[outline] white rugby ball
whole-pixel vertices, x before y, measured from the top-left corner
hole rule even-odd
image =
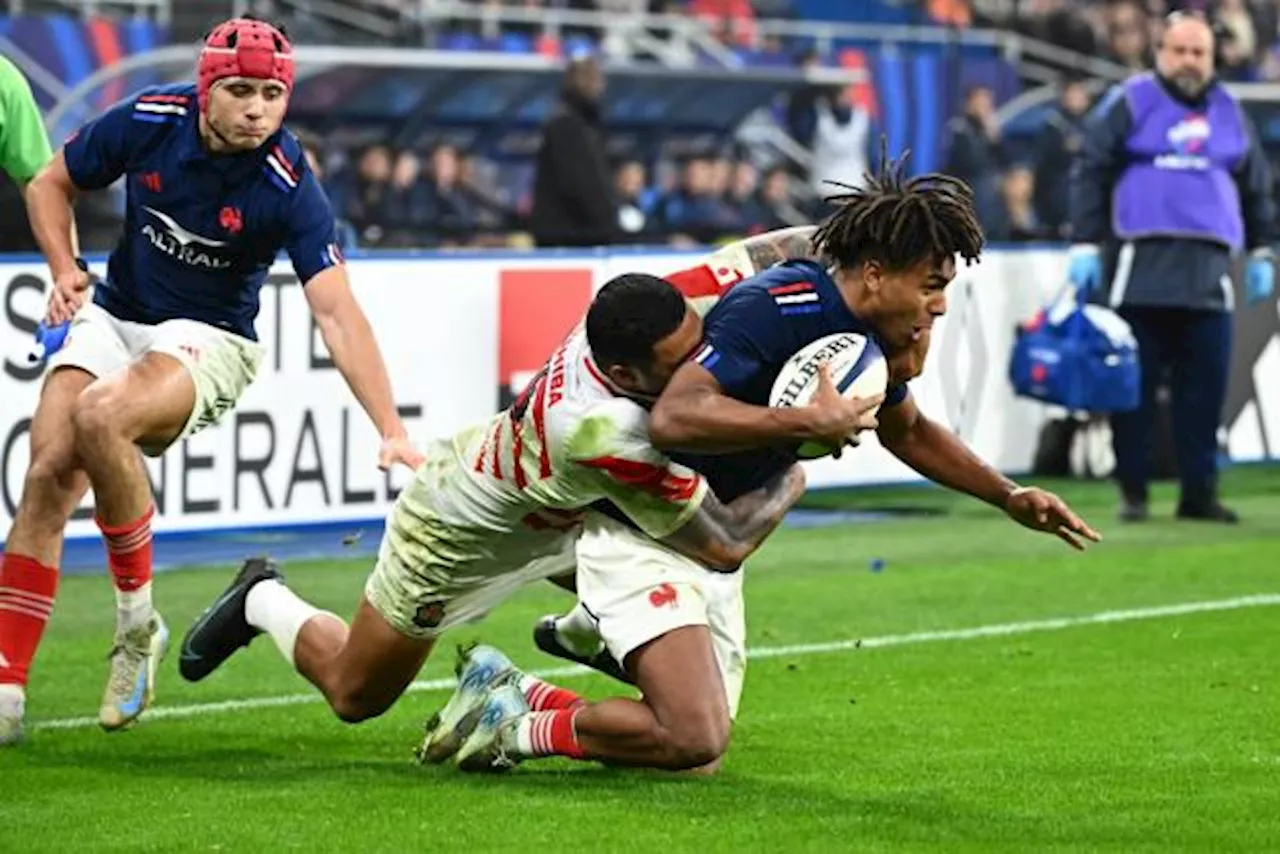
[[[882,352],[876,343],[864,335],[849,332],[829,335],[811,342],[787,360],[781,369],[771,389],[770,406],[783,408],[802,407],[809,403],[817,388],[819,366],[824,362],[830,365],[832,380],[844,398],[868,398],[886,392],[888,381],[888,367]],[[796,452],[801,459],[815,459],[829,455],[832,449],[815,442],[804,442]]]

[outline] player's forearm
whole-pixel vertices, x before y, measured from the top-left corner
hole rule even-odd
[[[352,300],[351,305],[330,315],[317,315],[317,322],[323,339],[336,366],[350,387],[353,394],[371,419],[382,438],[396,438],[405,436],[406,432],[398,412],[385,364],[366,316]]]
[[[726,506],[732,516],[731,526],[732,536],[741,552],[742,560],[754,552],[781,523],[787,513],[804,494],[806,486],[804,470],[799,464],[795,464],[766,483],[762,487],[739,497]]]
[[[727,249],[740,248],[751,262],[754,272],[758,273],[782,261],[817,257],[812,244],[812,238],[817,229],[813,226],[796,226],[791,228],[779,229],[751,237],[730,245]]]
[[[34,177],[24,188],[24,196],[32,232],[55,278],[76,273],[77,246],[72,209],[74,198],[73,194],[53,180],[47,170]]]
[[[772,445],[797,443],[816,438],[809,413],[802,409],[764,407],[745,403],[721,394],[706,393],[670,400],[661,397],[653,410],[650,426],[650,437],[655,447],[665,450],[716,454],[729,453]]]
[[[880,436],[882,445],[918,473],[939,484],[970,495],[1002,509],[1010,493],[1017,488],[1016,484],[987,464],[953,434],[921,415],[911,427],[900,435],[891,437]]]
[[[713,571],[729,573],[736,571],[778,525],[804,491],[804,474],[799,465],[777,475],[760,488],[723,505],[711,490],[707,490],[696,513],[682,528],[662,539],[664,543]]]

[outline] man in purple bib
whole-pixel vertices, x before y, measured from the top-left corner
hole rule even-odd
[[[1234,523],[1239,517],[1219,502],[1217,487],[1217,436],[1228,380],[1235,301],[1229,268],[1236,253],[1248,252],[1245,296],[1250,305],[1270,300],[1274,292],[1274,257],[1271,244],[1275,215],[1268,162],[1240,105],[1214,78],[1213,33],[1203,18],[1188,14],[1170,15],[1157,55],[1157,72],[1134,76],[1110,91],[1089,117],[1083,148],[1072,175],[1070,203],[1073,245],[1068,278],[1084,295],[1102,289],[1104,261],[1109,274],[1109,302],[1132,327],[1140,347],[1144,397],[1137,411],[1112,416],[1122,520],[1141,521],[1148,517],[1149,452],[1156,392],[1168,372],[1181,488],[1177,517]]]

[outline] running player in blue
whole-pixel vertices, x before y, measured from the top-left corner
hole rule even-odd
[[[857,429],[874,428],[885,447],[926,477],[994,504],[1026,527],[1055,534],[1076,548],[1099,537],[1056,496],[1035,488],[1018,486],[984,463],[950,432],[921,415],[905,385],[921,371],[933,321],[946,312],[945,287],[955,277],[955,256],[976,261],[984,243],[967,184],[939,174],[904,180],[901,161],[881,160],[886,166],[862,188],[831,200],[839,209],[814,233],[814,254],[833,263],[832,270],[812,260],[788,260],[730,288],[704,320],[704,345],[672,377],[652,409],[649,440],[704,475],[723,501],[795,461],[794,448],[802,441],[822,441],[835,451],[856,441],[857,430],[836,435],[813,412],[770,408],[768,394],[782,365],[799,349],[825,335],[852,331],[874,336],[890,363],[890,385],[877,420],[868,417]],[[525,760],[551,755],[668,769],[715,768],[727,747],[746,665],[742,573],[712,575],[605,513],[590,517],[576,549],[579,608],[605,645],[607,655],[575,655],[571,638],[548,638],[546,621],[534,636],[542,648],[640,684],[644,704],[619,698],[540,712],[533,704],[544,695],[564,698],[569,692],[548,685],[531,701],[503,688],[521,675],[501,652],[485,646],[463,655],[453,709],[478,709],[470,718],[443,711],[442,718],[469,726],[465,739],[456,736],[458,763],[466,769],[501,770]],[[828,378],[820,394],[833,394]]]
[[[139,451],[154,455],[225,417],[252,381],[264,354],[254,328],[261,286],[278,251],[287,251],[332,358],[382,437],[379,466],[421,463],[398,415],[384,363],[366,317],[353,297],[335,235],[334,216],[296,138],[282,126],[294,80],[293,50],[283,31],[258,19],[236,18],[214,27],[199,54],[197,83],[148,89],[115,106],[79,130],[27,188],[31,224],[55,279],[47,321],[55,325],[75,316],[66,345],[53,356],[31,431],[31,462],[3,561],[3,590],[25,607],[0,611],[0,744],[20,740],[28,669],[53,603],[65,523],[91,484],[117,596],[116,631],[99,719],[105,730],[120,729],[135,720],[152,700],[156,667],[165,650],[168,631],[151,603],[153,497]],[[109,260],[107,276],[88,293],[86,266],[73,251],[71,205],[79,192],[107,187],[123,176],[128,184],[124,231]]]

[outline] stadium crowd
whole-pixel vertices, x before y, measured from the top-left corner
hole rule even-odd
[[[663,148],[606,159],[607,176],[593,192],[606,194],[612,225],[605,242],[683,243],[715,241],[809,220],[819,211],[828,180],[854,181],[876,161],[877,117],[863,90],[815,86],[780,101],[773,113],[779,124],[814,156],[804,167],[727,139],[674,154]],[[528,245],[527,227],[536,202],[537,169],[530,150],[513,161],[446,134],[399,150],[377,139],[355,142],[308,137],[308,145],[343,222],[342,235],[346,247],[382,248]],[[879,5],[912,22],[1009,30],[1135,70],[1149,68],[1163,14],[1179,9],[1198,8],[1211,16],[1219,30],[1220,76],[1239,81],[1280,79],[1280,0],[879,0]],[[1064,80],[1057,102],[1031,137],[1008,139],[996,117],[998,94],[985,85],[962,92],[943,147],[944,169],[967,180],[977,191],[982,221],[994,241],[1065,239],[1064,183],[1086,113],[1101,87],[1081,77]],[[790,66],[837,62],[806,41],[789,42],[759,35],[757,23],[770,18],[797,18],[801,10],[795,0],[471,0],[477,8],[557,9],[683,13],[705,20],[724,42],[749,51],[753,61]],[[439,47],[466,47],[470,38],[498,44],[474,17],[433,18],[414,38]],[[267,13],[284,12],[292,36],[301,43],[334,38],[315,19],[265,0],[255,5]],[[414,0],[362,0],[363,9],[394,18],[417,19]],[[110,234],[115,209],[87,212],[88,246],[93,249],[98,218]],[[505,24],[535,52],[540,24]],[[558,37],[590,44],[600,34],[563,28]],[[609,130],[596,114],[596,129]]]
[[[618,219],[614,242],[707,241],[804,221],[829,177],[851,178],[873,164],[875,129],[871,115],[847,92],[816,87],[781,106],[784,127],[816,155],[809,171],[759,158],[756,153],[728,142],[678,159],[613,162],[612,204]],[[351,239],[365,246],[501,245],[520,229],[533,205],[534,172],[514,183],[482,154],[443,144],[426,151],[393,151],[379,144],[356,151],[325,151],[326,181],[351,228]],[[1280,20],[1280,2],[1239,0],[1155,0],[971,2],[930,0],[908,5],[917,19],[956,26],[1008,28],[1088,56],[1100,57],[1135,70],[1149,68],[1162,17],[1172,10],[1195,8],[1212,15],[1219,32],[1222,76],[1230,80],[1280,79],[1280,53],[1275,48]],[[984,223],[995,241],[1066,238],[1062,183],[1095,89],[1079,78],[1065,81],[1058,102],[1031,144],[1007,144],[995,119],[995,94],[985,86],[969,90],[948,129],[947,170],[966,178],[977,189]],[[791,0],[477,0],[476,5],[687,13],[710,21],[727,38],[780,54],[787,65],[824,61],[809,45],[755,40],[754,21],[796,14]],[[374,0],[384,7],[395,7],[393,0]]]

